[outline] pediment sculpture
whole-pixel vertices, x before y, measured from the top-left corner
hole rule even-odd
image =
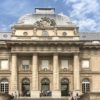
[[[40,21],[36,21],[36,23],[34,25],[38,27],[53,26],[57,25],[56,24],[56,23],[54,19],[51,19],[47,17],[43,17],[43,19],[42,17]]]

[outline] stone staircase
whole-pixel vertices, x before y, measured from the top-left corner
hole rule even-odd
[[[42,97],[40,98],[16,98],[12,100],[71,100],[71,97],[68,97],[56,98],[44,97],[45,98]]]

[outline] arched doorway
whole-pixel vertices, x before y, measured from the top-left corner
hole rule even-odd
[[[22,96],[30,96],[30,83],[29,79],[25,78],[27,79],[23,79],[22,82]]]
[[[68,96],[69,94],[69,80],[67,79],[62,79],[61,82],[61,96]]]
[[[41,83],[41,91],[49,91],[50,89],[50,83],[49,79],[46,79],[46,78],[42,80]]]
[[[1,79],[0,86],[0,91],[3,93],[9,93],[9,83],[7,79],[3,79],[2,81]]]
[[[46,78],[42,80],[41,83],[41,92],[40,96],[51,96],[50,86],[50,82],[48,78],[47,80]]]

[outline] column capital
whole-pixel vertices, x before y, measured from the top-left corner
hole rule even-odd
[[[79,52],[77,52],[72,55],[76,56],[74,55],[79,56]]]
[[[17,53],[11,53],[11,55],[16,56],[17,56]]]
[[[58,53],[53,53],[54,56],[58,56]]]
[[[37,53],[33,53],[33,56],[37,56],[39,54]]]

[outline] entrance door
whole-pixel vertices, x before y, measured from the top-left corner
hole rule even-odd
[[[44,91],[49,91],[50,89],[50,83],[48,79],[43,79],[41,83],[41,90]]]
[[[69,92],[69,83],[68,79],[62,79],[61,82],[61,96],[68,96]]]
[[[30,81],[28,79],[24,79],[22,82],[22,95],[25,96],[30,96]]]
[[[40,96],[51,96],[50,86],[50,82],[49,79],[43,79],[41,82],[41,92]]]

